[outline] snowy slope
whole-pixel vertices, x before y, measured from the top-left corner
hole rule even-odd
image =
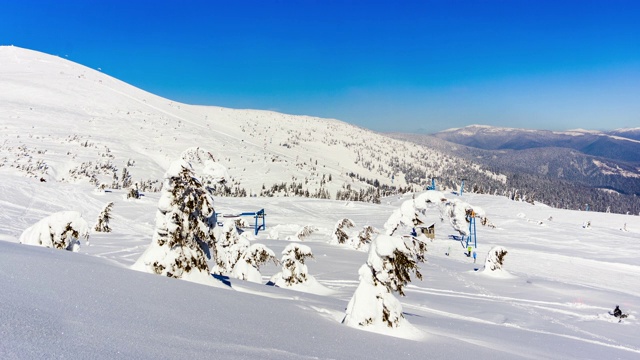
[[[160,180],[166,168],[187,148],[198,146],[211,151],[217,160],[227,167],[232,178],[228,185],[244,189],[251,195],[275,184],[297,182],[312,193],[323,186],[334,199],[337,190],[348,184],[356,190],[370,186],[345,175],[349,172],[387,185],[426,184],[425,176],[438,176],[445,163],[456,163],[475,172],[469,163],[411,143],[394,140],[340,121],[254,110],[238,110],[209,106],[193,106],[167,100],[141,90],[94,70],[58,57],[19,48],[3,46],[0,50],[0,116],[3,131],[0,136],[0,170],[11,168],[27,175],[52,181],[86,182],[93,178],[95,184],[111,184],[114,172],[119,176],[126,165],[135,182]],[[482,176],[496,177],[481,168]],[[406,175],[407,163],[412,174]]]
[[[264,207],[267,211],[267,231],[259,233],[257,241],[264,243],[279,254],[302,226],[312,225],[320,229],[303,242],[314,251],[315,260],[308,263],[310,274],[334,293],[320,296],[230,279],[233,289],[219,289],[138,272],[128,269],[150,243],[158,195],[150,194],[137,201],[123,199],[121,191],[97,194],[87,185],[42,183],[17,176],[6,176],[0,186],[0,240],[0,288],[3,358],[95,357],[100,358],[173,358],[182,356],[244,358],[436,358],[471,357],[479,358],[582,359],[636,359],[640,354],[639,287],[640,222],[636,216],[568,211],[514,202],[501,197],[469,195],[462,199],[483,208],[496,229],[478,225],[478,263],[464,256],[461,244],[447,236],[456,233],[447,222],[440,222],[437,208],[426,211],[436,224],[436,239],[428,245],[427,262],[421,265],[425,280],[412,282],[401,299],[407,320],[420,332],[419,340],[404,340],[404,333],[387,336],[355,330],[340,323],[346,306],[358,283],[357,270],[368,254],[329,243],[334,223],[345,216],[354,220],[357,226],[372,225],[379,229],[405,198],[388,199],[384,205],[290,198],[217,198],[216,211],[235,213]],[[104,203],[114,201],[113,233],[92,233],[90,246],[83,246],[78,253],[14,244],[23,229],[51,212],[66,209],[78,210],[91,226]],[[505,267],[513,278],[492,278],[473,271],[481,267],[485,254],[496,244],[508,249]],[[606,313],[618,305],[632,316],[621,323]],[[262,269],[263,283],[281,269],[271,264]],[[585,221],[591,221],[591,228],[582,228]]]

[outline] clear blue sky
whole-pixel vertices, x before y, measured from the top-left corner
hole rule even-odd
[[[182,1],[60,0],[56,1],[0,0],[0,44],[19,46],[61,56],[106,73],[148,91],[180,102],[242,108],[267,109],[290,113],[336,118],[377,131],[413,131],[421,128],[429,132],[477,123],[499,126],[556,129],[580,128],[603,129],[640,126],[640,1],[529,1],[513,0],[491,1],[303,1]]]

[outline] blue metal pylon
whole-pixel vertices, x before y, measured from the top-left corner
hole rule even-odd
[[[477,248],[476,224],[475,221],[475,214],[473,211],[469,217],[469,234],[466,239],[466,248],[468,249],[471,245],[471,243],[474,248]]]

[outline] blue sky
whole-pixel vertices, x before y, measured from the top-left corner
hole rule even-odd
[[[19,46],[61,56],[106,73],[148,91],[180,102],[242,108],[267,109],[290,113],[335,118],[378,131],[436,131],[478,123],[498,126],[555,129],[583,128],[604,129],[640,126],[640,1],[522,1],[518,0],[486,1],[267,1],[138,1],[102,0],[64,1],[0,0],[0,44]]]

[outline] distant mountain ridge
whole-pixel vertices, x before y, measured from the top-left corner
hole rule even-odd
[[[474,125],[466,127],[446,130],[432,135],[412,134],[388,134],[394,138],[415,142],[448,154],[461,157],[481,164],[492,171],[505,174],[509,179],[510,186],[538,193],[538,199],[545,198],[546,202],[553,206],[570,206],[565,203],[583,204],[599,202],[601,207],[606,208],[613,202],[626,202],[630,204],[636,204],[640,195],[640,162],[625,159],[636,160],[640,154],[640,142],[632,138],[639,129],[619,129],[606,133],[598,131],[582,130],[556,131],[503,128],[480,125]],[[617,198],[602,198],[604,193],[619,194]],[[556,189],[562,188],[565,193],[550,194],[551,188]],[[629,212],[636,213],[636,205],[629,205]]]
[[[605,132],[582,130],[555,131],[506,128],[477,125],[473,125],[462,128],[451,129],[433,134],[433,136],[454,143],[486,150],[522,150],[534,148],[549,147],[569,148],[593,156],[604,157],[610,159],[640,164],[640,129],[620,129],[609,132]]]

